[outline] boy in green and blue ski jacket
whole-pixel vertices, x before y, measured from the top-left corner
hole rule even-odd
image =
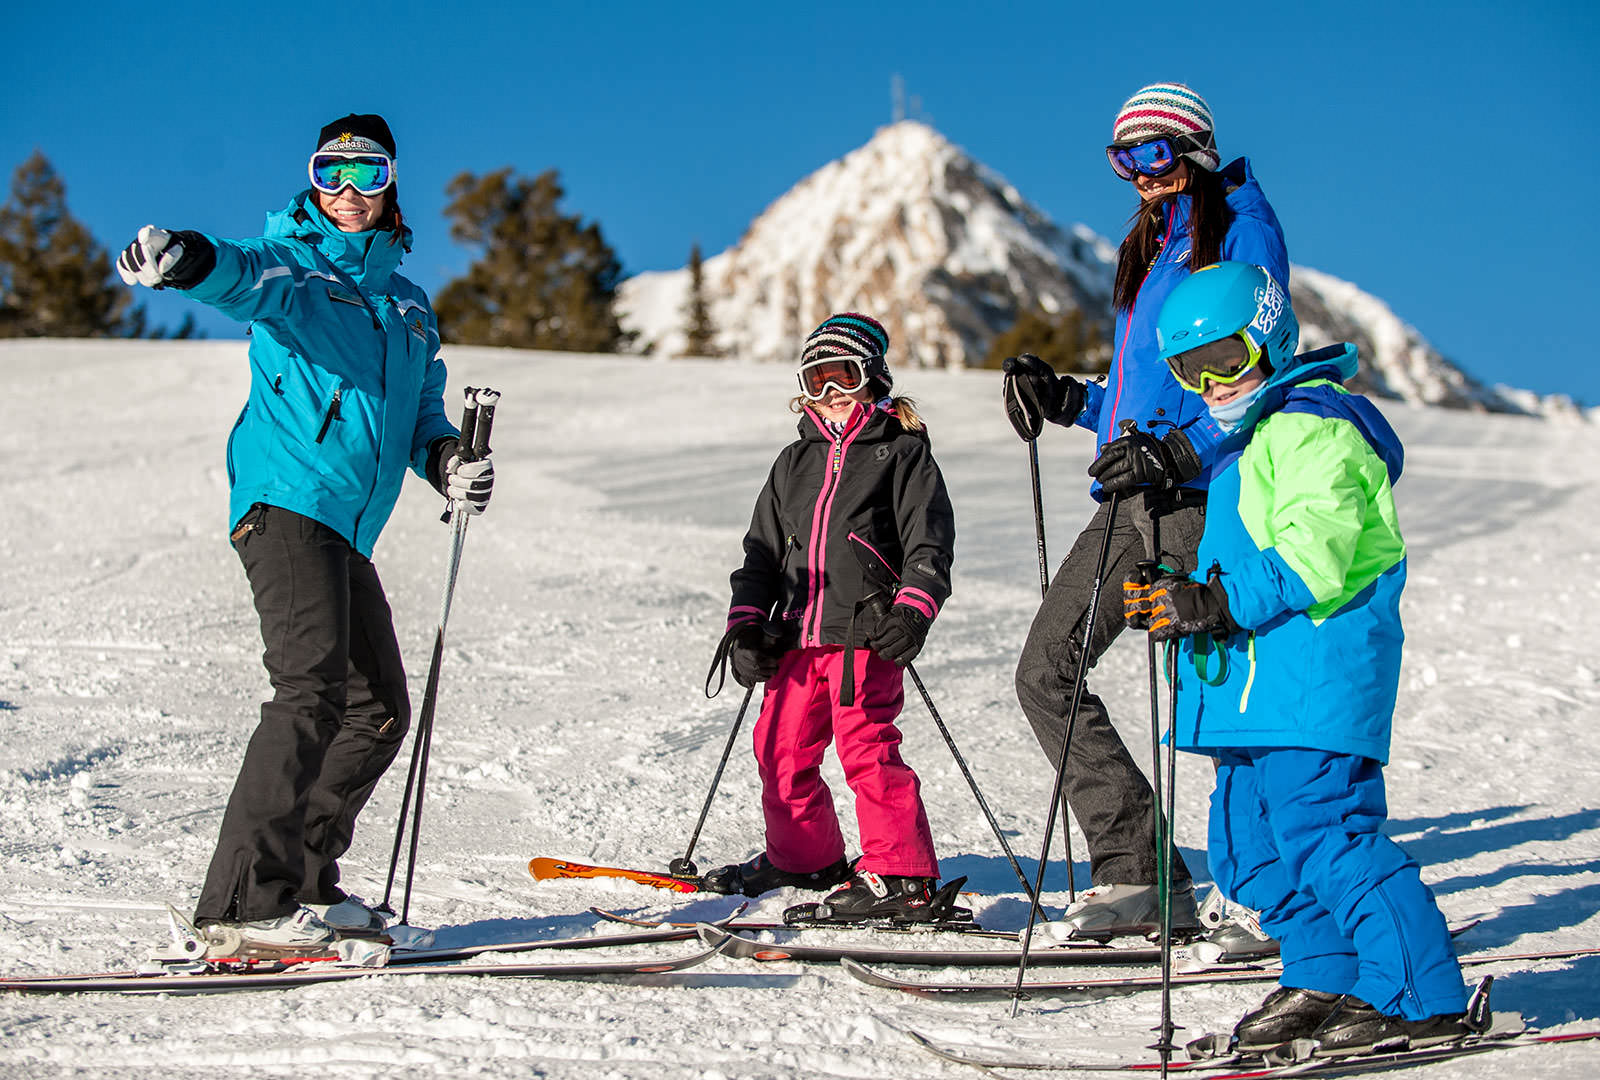
[[[1222,894],[1260,912],[1261,928],[1282,942],[1283,972],[1279,988],[1234,1030],[1239,1049],[1254,1050],[1309,1036],[1333,1052],[1353,1052],[1400,1036],[1412,1042],[1457,1038],[1467,1033],[1465,991],[1446,925],[1412,858],[1380,832],[1387,815],[1381,769],[1388,756],[1404,635],[1398,610],[1407,558],[1392,494],[1404,455],[1396,433],[1370,401],[1341,385],[1357,368],[1356,348],[1346,343],[1296,357],[1298,326],[1283,289],[1260,267],[1224,262],[1201,270],[1171,293],[1157,322],[1162,354],[1182,387],[1201,396],[1225,435],[1211,470],[1207,518],[1194,573],[1126,583],[1127,621],[1162,640],[1180,639],[1175,685],[1176,747],[1211,756],[1219,763],[1208,836],[1211,869]]]

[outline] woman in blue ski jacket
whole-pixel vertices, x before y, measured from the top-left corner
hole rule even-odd
[[[493,486],[492,464],[463,461],[441,398],[446,379],[435,315],[423,290],[395,272],[411,241],[397,199],[394,137],[381,116],[350,114],[322,128],[309,164],[311,187],[268,218],[265,236],[239,241],[146,225],[117,261],[126,283],[177,289],[250,326],[251,389],[228,442],[229,534],[251,586],[275,697],[265,704],[229,801],[194,920],[222,946],[323,949],[336,930],[367,929],[373,914],[339,888],[338,859],[350,845],[355,817],[395,755],[409,725],[410,706],[390,609],[370,557],[409,467],[469,513],[482,512]]]
[[[1284,290],[1260,267],[1226,262],[1200,271],[1173,291],[1160,316],[1163,357],[1225,432],[1210,474],[1211,495],[1197,571],[1130,580],[1124,587],[1126,618],[1158,640],[1182,639],[1175,680],[1175,746],[1215,757],[1219,771],[1211,805],[1209,858],[1219,889],[1259,912],[1261,928],[1281,941],[1281,985],[1233,1032],[1238,1049],[1253,1052],[1301,1038],[1316,1039],[1323,1053],[1354,1053],[1387,1043],[1419,1045],[1466,1036],[1466,995],[1446,924],[1413,859],[1382,832],[1387,808],[1381,767],[1387,758],[1404,640],[1398,606],[1406,575],[1406,551],[1393,498],[1404,455],[1397,435],[1371,401],[1343,387],[1358,367],[1355,347],[1338,345],[1297,356],[1298,326]]]
[[[1025,355],[1005,361],[1004,399],[1012,424],[1026,441],[1037,437],[1045,421],[1094,430],[1101,450],[1089,468],[1091,496],[1101,503],[1058,571],[1033,621],[1015,671],[1018,700],[1053,765],[1071,728],[1064,784],[1065,800],[1087,839],[1093,887],[1065,913],[1056,933],[1108,935],[1152,932],[1158,923],[1153,793],[1118,735],[1100,698],[1085,690],[1074,722],[1068,719],[1085,644],[1083,627],[1095,588],[1098,557],[1106,530],[1112,533],[1102,580],[1120,582],[1140,559],[1153,558],[1173,569],[1192,569],[1204,521],[1206,473],[1222,434],[1196,396],[1183,393],[1158,355],[1155,321],[1165,297],[1195,270],[1224,258],[1264,265],[1286,287],[1289,270],[1282,228],[1243,157],[1221,168],[1210,109],[1197,93],[1182,84],[1162,83],[1144,87],[1121,107],[1107,154],[1117,176],[1130,183],[1141,201],[1118,253],[1113,299],[1115,327],[1109,377],[1104,385],[1057,374],[1040,358]],[[1087,645],[1091,666],[1125,625],[1114,604],[1100,603]],[[1172,869],[1175,926],[1185,928],[1195,921],[1190,871],[1176,855]]]

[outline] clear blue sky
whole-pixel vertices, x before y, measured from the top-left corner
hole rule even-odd
[[[864,143],[891,116],[890,77],[899,72],[928,122],[1013,183],[1051,216],[1118,239],[1133,202],[1102,156],[1113,114],[1127,95],[1148,81],[1186,80],[1210,100],[1224,157],[1248,153],[1286,228],[1292,260],[1353,281],[1382,298],[1475,377],[1600,401],[1600,372],[1588,320],[1600,294],[1590,187],[1599,171],[1595,76],[1600,4],[1357,0],[1338,4],[827,4],[497,4],[459,0],[449,3],[255,5],[202,3],[21,5],[8,13],[0,162],[9,171],[39,146],[67,181],[69,206],[113,250],[145,222],[246,237],[305,184],[305,163],[321,124],[349,111],[384,113],[398,137],[403,206],[418,235],[405,272],[431,291],[462,270],[469,254],[451,244],[441,213],[445,184],[460,171],[559,169],[571,211],[598,221],[629,272],[682,266],[694,240],[710,255],[735,242],[753,217],[808,172]],[[194,303],[163,294],[150,303],[156,320],[174,324]],[[215,337],[241,331],[211,315],[201,323]]]

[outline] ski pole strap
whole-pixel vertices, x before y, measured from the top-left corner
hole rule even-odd
[[[477,388],[469,387],[464,388],[464,401],[463,412],[456,454],[466,460],[473,460],[469,457],[475,436],[478,418]],[[453,503],[447,498],[446,505],[439,521],[449,523],[453,513]],[[441,462],[441,473],[448,463],[447,459]]]
[[[751,624],[750,619],[729,626],[715,648],[713,659],[707,674],[705,686],[705,694],[708,699],[714,698],[725,685],[729,660],[735,638],[744,627]],[[716,687],[712,686],[712,679],[716,679]]]

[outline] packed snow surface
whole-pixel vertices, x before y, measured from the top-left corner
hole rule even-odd
[[[470,528],[448,635],[413,921],[437,928],[440,945],[611,932],[587,907],[708,919],[731,909],[729,899],[677,897],[629,883],[533,882],[524,866],[534,854],[660,868],[683,851],[739,701],[735,687],[708,703],[701,689],[751,504],[777,450],[794,436],[790,374],[780,366],[450,349],[452,412],[464,384],[504,390],[494,441],[498,483],[492,508]],[[0,344],[0,505],[0,972],[77,973],[130,967],[167,938],[164,904],[191,908],[266,680],[244,576],[227,544],[224,442],[247,385],[243,342]],[[1600,945],[1600,809],[1595,790],[1600,621],[1596,433],[1587,427],[1383,403],[1409,450],[1397,496],[1411,553],[1404,609],[1409,634],[1388,781],[1393,834],[1419,858],[1448,918],[1484,920],[1459,941],[1463,953]],[[1159,999],[1148,992],[1090,1004],[1028,999],[1012,1021],[1005,1003],[925,1000],[856,984],[836,968],[724,959],[641,983],[380,977],[324,987],[199,997],[0,996],[0,1075],[193,1076],[885,1077],[973,1075],[918,1051],[897,1029],[913,1027],[942,1040],[1073,1060],[1146,1059]],[[921,400],[958,514],[955,592],[917,666],[1024,864],[1035,866],[1051,775],[1013,699],[1011,668],[1039,596],[1026,454],[1003,417],[994,372],[906,372],[898,387]],[[942,740],[913,695],[904,717],[906,757],[920,773],[946,876],[968,875],[977,917],[995,928],[1022,925],[1020,889]],[[420,704],[449,540],[436,495],[412,480],[376,552]],[[1590,1029],[1600,1021],[1600,958],[1496,967],[1495,1003],[1550,1031]],[[1091,510],[1083,472],[1093,449],[1084,431],[1051,429],[1040,442],[1050,549],[1059,558]],[[762,845],[747,727],[695,853],[701,867],[746,857]],[[1150,757],[1143,644],[1127,635],[1092,674],[1139,761]],[[406,756],[377,789],[344,867],[353,892],[381,898]],[[1586,1043],[1430,1067],[1428,1077],[1600,1075],[1600,1046]],[[1266,987],[1181,988],[1173,1006],[1187,1037],[1229,1027]],[[1184,755],[1178,767],[1178,840],[1201,877],[1210,764]],[[919,978],[1001,979],[1007,971],[906,971]],[[772,918],[805,893],[762,897],[752,913]],[[634,946],[621,955],[679,956],[693,944]],[[1066,901],[1059,863],[1046,881],[1052,911]],[[545,953],[504,962],[597,958],[599,953]],[[831,763],[828,774],[847,818],[850,797]]]

